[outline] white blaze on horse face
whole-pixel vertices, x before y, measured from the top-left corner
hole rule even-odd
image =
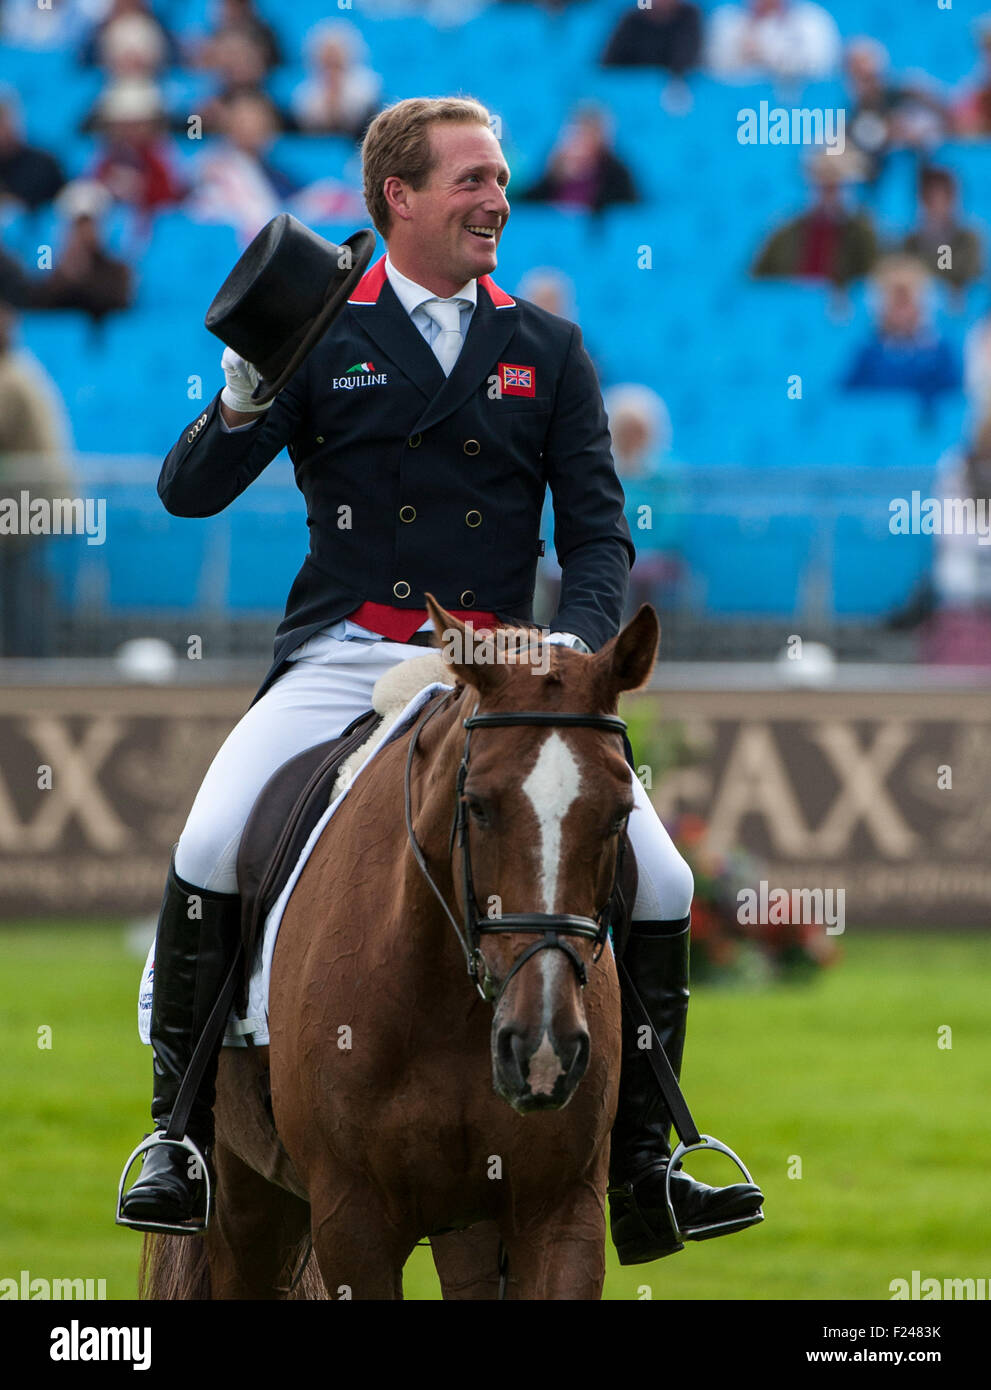
[[[522,788],[534,809],[539,831],[537,850],[544,912],[553,913],[557,894],[557,885],[562,839],[562,825],[567,812],[578,796],[581,779],[580,769],[571,748],[556,730],[546,737],[535,764]]]
[[[556,1051],[551,1042],[547,1031],[544,1031],[539,1046],[531,1055],[528,1061],[528,1082],[531,1093],[535,1095],[551,1095],[559,1078],[565,1074],[565,1070]]]

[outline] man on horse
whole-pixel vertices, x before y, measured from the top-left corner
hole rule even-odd
[[[345,306],[271,399],[258,399],[258,361],[224,350],[226,385],[167,455],[158,486],[164,505],[176,516],[208,516],[223,510],[286,445],[306,504],[311,547],[290,593],[271,668],[253,704],[219,751],[203,781],[173,855],[158,923],[151,1031],[154,1059],[153,1123],[165,1132],[183,1077],[238,944],[240,911],[235,861],[244,824],[263,783],[290,757],[335,735],[368,707],[377,677],[432,642],[424,592],[476,629],[531,625],[544,491],[551,488],[562,586],[548,641],[595,652],[618,631],[634,555],[596,375],[576,326],[502,290],[491,277],[508,214],[508,170],[485,107],[471,99],[403,100],[375,118],[363,143],[364,198],[388,252],[352,286]],[[692,876],[632,773],[637,812],[628,828],[640,875],[625,962],[675,1071],[680,1068],[686,1026]],[[655,1259],[682,1248],[665,1205],[671,1119],[634,1025],[624,1018],[621,1094],[611,1142],[610,1199],[613,1238],[624,1264]],[[140,1177],[123,1199],[121,1220],[140,1229],[194,1233],[205,1227],[204,1175],[182,1147],[161,1142],[148,1150]],[[679,1231],[696,1240],[741,1229],[760,1220],[761,1192],[749,1182],[713,1189],[677,1170],[669,1183]],[[189,1116],[187,1135],[208,1158],[212,1147],[216,1049]],[[294,298],[290,262],[284,299]]]

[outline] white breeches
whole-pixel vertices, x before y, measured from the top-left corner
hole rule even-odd
[[[291,665],[236,725],[215,757],[196,796],[176,849],[175,872],[190,884],[223,893],[237,893],[236,860],[242,832],[257,795],[270,776],[291,757],[340,733],[351,721],[371,707],[372,688],[380,676],[402,660],[423,656],[425,648],[386,641],[331,639],[322,633],[311,655],[305,655]],[[689,914],[693,890],[692,872],[674,846],[639,780],[631,773],[637,809],[630,817],[629,834],[639,870],[639,884],[633,916],[635,920],[680,920]]]

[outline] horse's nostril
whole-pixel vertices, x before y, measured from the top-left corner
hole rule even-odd
[[[570,1063],[567,1068],[568,1080],[576,1084],[584,1074],[587,1067],[590,1051],[589,1037],[587,1032],[582,1032],[576,1037],[567,1054],[570,1058]]]
[[[523,1050],[524,1051],[522,1036],[513,1028],[508,1026],[500,1029],[497,1036],[496,1048],[498,1060],[501,1067],[507,1071],[522,1075]]]

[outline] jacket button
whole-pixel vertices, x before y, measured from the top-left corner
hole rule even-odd
[[[411,591],[410,586],[406,581],[397,581],[393,587],[394,596],[402,599],[408,597]]]
[[[478,441],[473,439],[470,439],[464,442],[463,449],[466,455],[477,455],[480,451],[480,445]]]
[[[472,528],[478,527],[481,523],[482,517],[481,513],[476,508],[468,512],[465,517],[465,521],[468,526]]]
[[[470,608],[475,604],[476,598],[474,591],[468,590],[464,590],[460,597],[460,603],[463,608]]]
[[[401,521],[408,523],[413,521],[417,515],[414,507],[410,505],[405,505],[400,508],[399,515]]]
[[[325,436],[317,436],[315,440],[316,444],[322,445],[325,441]]]
[[[411,448],[415,448],[419,447],[422,441],[422,436],[419,432],[409,437],[408,442],[408,446]]]

